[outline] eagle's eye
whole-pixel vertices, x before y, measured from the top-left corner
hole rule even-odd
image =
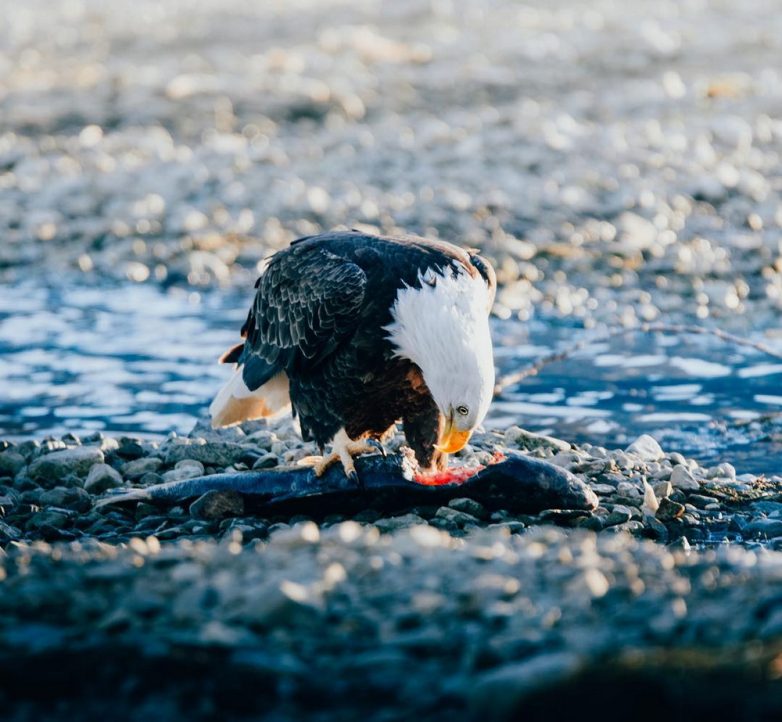
[[[456,409],[457,413],[463,416],[466,416],[469,412],[469,410],[467,406],[463,405],[459,405]]]

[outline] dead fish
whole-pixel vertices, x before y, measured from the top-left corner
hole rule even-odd
[[[487,465],[469,468],[459,467],[431,476],[417,474],[411,461],[402,455],[384,457],[379,454],[360,457],[355,464],[364,487],[359,488],[346,477],[342,468],[335,465],[319,478],[309,467],[290,467],[209,475],[134,489],[101,499],[97,505],[142,501],[165,504],[177,504],[210,491],[232,491],[242,495],[248,507],[260,512],[282,514],[305,513],[316,515],[343,513],[369,508],[396,510],[422,505],[444,505],[454,498],[466,497],[476,500],[490,510],[502,509],[523,513],[533,513],[552,508],[590,511],[598,507],[598,498],[588,485],[568,471],[544,461],[513,452],[504,452]]]

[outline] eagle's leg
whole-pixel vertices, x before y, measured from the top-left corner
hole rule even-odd
[[[378,451],[379,443],[369,439],[355,440],[351,439],[343,427],[335,436],[332,441],[332,450],[330,454],[323,456],[321,460],[314,465],[313,469],[316,476],[321,476],[331,466],[337,462],[341,462],[346,475],[350,480],[355,482],[358,486],[362,486],[354,465],[353,457],[365,453],[372,453]]]

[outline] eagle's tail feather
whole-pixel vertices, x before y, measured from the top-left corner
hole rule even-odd
[[[213,400],[209,410],[214,428],[234,425],[248,420],[273,417],[287,410],[290,405],[289,382],[285,372],[280,371],[263,384],[254,390],[249,389],[243,378],[243,368],[239,367]]]

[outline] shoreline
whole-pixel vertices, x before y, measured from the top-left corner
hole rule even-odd
[[[95,720],[122,701],[119,719],[142,720],[149,709],[127,689],[139,688],[166,708],[170,720],[212,718],[248,720],[262,712],[270,719],[391,719],[377,706],[438,720],[458,715],[510,721],[519,710],[546,709],[547,719],[567,719],[551,712],[555,697],[609,688],[621,705],[605,712],[606,720],[651,701],[649,688],[664,696],[654,709],[685,710],[699,720],[716,703],[773,714],[782,704],[774,666],[782,645],[782,511],[782,477],[737,476],[727,462],[707,470],[643,436],[623,451],[581,447],[514,428],[477,435],[460,462],[486,459],[499,444],[569,468],[597,493],[601,505],[592,513],[552,509],[533,515],[488,512],[471,499],[457,499],[442,508],[419,507],[390,514],[371,507],[350,516],[259,518],[237,507],[191,504],[91,508],[108,489],[294,461],[312,451],[284,421],[271,428],[263,422],[217,432],[197,426],[189,437],[170,437],[161,443],[96,436],[37,445],[30,441],[0,452],[0,476],[15,466],[14,480],[1,479],[3,552],[0,556],[0,670],[5,671],[0,697],[14,711],[9,720],[23,722],[25,709],[62,721],[77,710]],[[685,693],[678,681],[683,673],[691,681]],[[398,435],[388,446],[395,452],[402,438]],[[41,680],[57,680],[43,693]],[[743,690],[753,689],[753,708]],[[250,697],[238,690],[264,690]]]

